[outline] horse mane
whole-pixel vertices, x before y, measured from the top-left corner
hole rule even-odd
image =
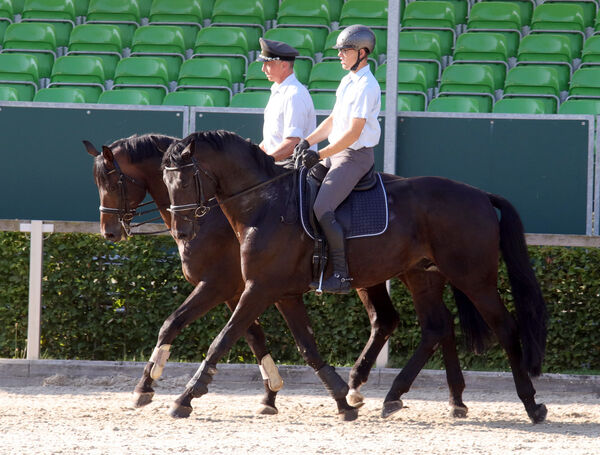
[[[213,130],[193,133],[183,139],[173,144],[163,156],[163,167],[169,165],[169,163],[178,164],[182,164],[181,153],[192,141],[205,143],[214,150],[224,150],[232,146],[247,151],[262,170],[266,171],[269,177],[273,177],[279,175],[282,171],[281,167],[276,165],[273,157],[265,153],[254,143],[250,139],[245,139],[233,132],[224,130]]]

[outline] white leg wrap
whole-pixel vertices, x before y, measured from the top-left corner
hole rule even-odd
[[[162,345],[159,347],[155,348],[149,361],[154,363],[150,374],[151,378],[155,380],[161,377],[164,367],[170,355],[170,349],[171,345]]]
[[[268,380],[268,384],[270,391],[277,392],[282,389],[283,385],[283,381],[275,364],[270,354],[268,354],[262,358],[259,366],[263,380]]]

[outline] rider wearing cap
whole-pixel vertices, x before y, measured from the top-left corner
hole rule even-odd
[[[262,69],[269,81],[274,82],[271,88],[271,94],[267,105],[264,111],[263,140],[259,145],[262,150],[277,161],[290,157],[301,138],[305,137],[316,128],[316,116],[312,99],[307,90],[297,79],[293,70],[295,58],[299,54],[297,50],[285,43],[277,41],[260,38],[261,53],[257,59],[263,62]],[[312,148],[316,150],[316,146]]]
[[[343,229],[336,220],[334,211],[349,194],[357,183],[374,166],[374,155],[373,148],[380,140],[380,126],[377,118],[380,110],[381,96],[380,86],[374,77],[367,62],[368,55],[373,51],[375,43],[375,35],[369,28],[361,25],[353,25],[340,32],[335,46],[343,68],[350,71],[341,81],[336,93],[336,101],[331,114],[305,139],[301,140],[295,150],[295,155],[301,157],[302,164],[308,169],[323,159],[323,165],[329,169],[319,191],[313,209],[329,244],[329,254],[333,267],[333,275],[322,283],[322,290],[326,292],[339,293],[348,293],[351,287],[347,264]],[[309,149],[311,145],[318,143],[327,138],[330,144],[316,152]],[[311,288],[316,289],[319,284],[311,282]]]

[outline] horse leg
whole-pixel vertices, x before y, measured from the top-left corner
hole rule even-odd
[[[445,336],[442,341],[442,354],[445,367],[447,381],[449,389],[449,404],[451,408],[450,415],[457,418],[466,418],[468,411],[468,407],[463,403],[462,395],[465,388],[465,383],[463,374],[461,369],[456,347],[456,340],[454,332],[453,322],[452,318],[448,318],[448,322],[449,326]]]
[[[473,301],[483,318],[498,338],[499,342],[507,354],[518,396],[523,403],[529,417],[533,423],[539,423],[545,420],[548,411],[544,404],[537,404],[535,400],[535,389],[523,363],[523,357],[518,328],[515,319],[508,311],[502,302],[496,288],[487,291],[475,292],[470,293],[460,289]]]
[[[350,421],[355,420],[358,416],[358,408],[350,405],[345,398],[349,389],[346,383],[335,371],[333,367],[325,363],[319,353],[313,334],[313,330],[301,296],[300,297],[292,298],[279,301],[276,305],[286,322],[291,331],[300,352],[307,364],[313,368],[317,375],[337,404],[338,412],[344,421]]]
[[[277,414],[278,410],[275,404],[277,393],[283,386],[283,381],[275,364],[266,347],[266,341],[264,332],[257,319],[256,320],[251,323],[244,336],[247,342],[258,362],[262,374],[265,391],[264,395],[261,401],[261,407],[257,412],[258,414],[269,415]],[[236,298],[225,302],[232,312],[233,312],[238,302]]]
[[[443,303],[442,296],[445,281],[443,277],[436,273],[421,271],[414,271],[404,275],[402,279],[408,287],[412,295],[414,305],[421,328],[421,340],[416,350],[405,366],[394,380],[392,385],[384,401],[382,412],[382,417],[388,417],[401,409],[403,405],[400,396],[407,392],[417,376],[437,348],[447,340],[453,340],[453,320],[450,313]],[[456,379],[452,375],[451,394],[461,393],[464,388],[464,382],[455,384]],[[458,366],[458,358],[452,368],[454,374]],[[452,351],[448,351],[448,355],[452,355]]]
[[[169,412],[172,417],[181,418],[189,417],[193,409],[191,405],[192,399],[200,397],[208,392],[208,386],[217,370],[216,366],[218,361],[231,349],[234,344],[244,333],[253,321],[259,317],[276,298],[267,292],[261,292],[264,288],[259,288],[246,281],[246,288],[228,322],[211,344],[207,352],[206,357],[191,380],[187,384],[183,393],[175,400]]]
[[[367,382],[368,377],[372,367],[379,353],[399,323],[399,316],[393,305],[388,293],[385,283],[380,284],[369,288],[357,289],[357,293],[363,304],[368,314],[371,326],[370,338],[364,348],[353,367],[349,376],[349,383],[350,391],[348,396],[348,400],[351,405],[358,408],[364,404],[364,398],[359,390],[362,385]]]

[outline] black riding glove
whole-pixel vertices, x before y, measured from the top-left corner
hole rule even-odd
[[[294,154],[295,156],[302,155],[302,153],[310,148],[310,145],[306,139],[301,139],[294,149]]]
[[[318,153],[313,150],[307,149],[309,150],[305,150],[301,157],[301,161],[302,165],[308,169],[312,168],[314,166],[320,161],[320,157]]]

